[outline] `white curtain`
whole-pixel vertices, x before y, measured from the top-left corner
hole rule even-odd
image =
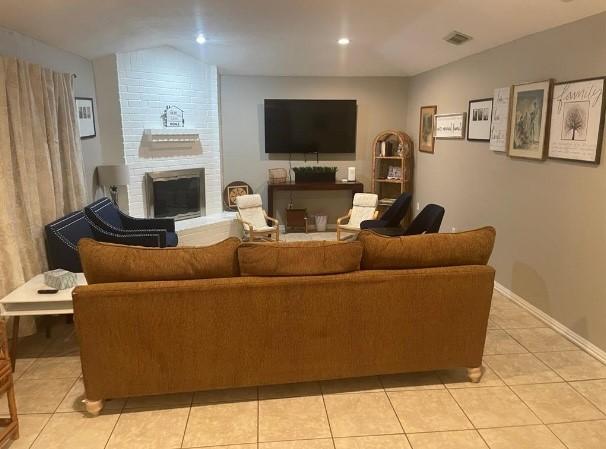
[[[63,215],[83,207],[85,200],[81,149],[74,104],[73,82],[71,74],[59,73],[13,58],[0,56],[0,298],[47,268],[43,231],[44,225]]]

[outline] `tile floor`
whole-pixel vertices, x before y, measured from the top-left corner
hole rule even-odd
[[[21,438],[8,447],[43,449],[140,449],[204,448],[243,449],[574,449],[606,449],[606,367],[499,294],[495,292],[485,351],[484,377],[478,385],[467,382],[464,370],[418,373],[285,385],[109,401],[102,415],[93,419],[84,414],[81,402],[83,392],[77,345],[72,326],[57,322],[51,340],[40,334],[22,339],[15,375],[17,400],[20,417]]]

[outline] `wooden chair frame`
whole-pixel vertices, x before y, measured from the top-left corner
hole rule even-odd
[[[0,432],[0,447],[3,447],[10,440],[15,440],[19,438],[19,426],[18,419],[12,374],[12,366],[9,354],[5,323],[4,321],[0,321],[0,395],[6,393],[6,397],[8,401],[8,405],[9,417],[0,419],[0,424],[2,428]]]
[[[251,222],[244,221],[238,212],[238,219],[243,226],[245,233],[248,233],[249,241],[261,240],[264,241],[273,241],[272,235],[275,235],[275,241],[280,241],[280,236],[279,221],[276,219],[268,216],[265,210],[263,210],[263,214],[266,221],[269,221],[273,223],[272,230],[255,230]]]
[[[341,233],[349,233],[357,235],[360,231],[360,229],[355,230],[342,227],[342,223],[346,218],[349,222],[353,209],[349,209],[348,214],[344,216],[337,219],[336,234],[337,232],[337,241],[341,241]],[[379,213],[378,209],[374,211],[372,219],[377,219]]]

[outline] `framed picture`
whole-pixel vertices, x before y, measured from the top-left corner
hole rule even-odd
[[[422,106],[420,109],[420,117],[419,140],[419,151],[430,153],[434,153],[434,137],[433,133],[434,117],[437,112],[437,106],[433,105],[431,106]]]
[[[468,118],[467,140],[472,141],[477,141],[490,142],[490,136],[492,117],[493,98],[487,98],[485,99],[473,100],[469,101]]]
[[[91,138],[96,137],[96,133],[94,113],[93,98],[77,97],[75,98],[76,106],[76,111],[78,119],[80,136],[81,139]]]
[[[498,88],[494,90],[492,115],[489,150],[499,152],[504,152],[507,150],[508,142],[510,118],[510,102],[512,87],[508,87]]]
[[[509,134],[508,156],[540,160],[545,160],[549,129],[547,125],[549,118],[553,80],[547,80],[538,82],[522,84],[513,86],[511,123]]]
[[[233,211],[237,211],[236,198],[242,195],[252,194],[253,190],[248,184],[242,181],[236,181],[227,185],[224,190],[223,195],[225,210]]]
[[[574,160],[598,164],[600,160],[603,138],[606,103],[604,99],[604,91],[606,78],[597,78],[564,82],[555,84],[553,90],[549,144],[549,157],[556,159]]]
[[[437,139],[464,139],[466,126],[466,112],[461,113],[443,114],[436,114],[434,117],[434,137]]]
[[[402,178],[402,170],[400,166],[389,166],[388,171],[387,178],[385,179],[392,180],[401,180]]]

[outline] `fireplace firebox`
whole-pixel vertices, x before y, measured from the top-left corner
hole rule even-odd
[[[146,173],[146,186],[148,217],[159,218],[173,218],[177,220],[199,217],[205,215],[205,176],[203,168],[170,171],[150,172]]]

